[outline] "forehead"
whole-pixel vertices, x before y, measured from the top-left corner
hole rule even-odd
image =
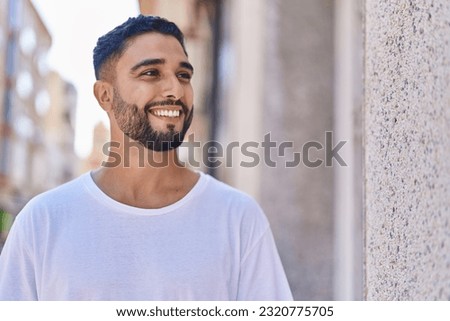
[[[166,60],[169,64],[172,63],[178,64],[183,61],[189,61],[181,45],[175,37],[153,32],[139,35],[131,39],[126,50],[119,59],[117,65],[119,68],[132,66],[136,63],[145,59],[154,59],[161,58]]]

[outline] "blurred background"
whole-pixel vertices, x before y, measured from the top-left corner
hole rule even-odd
[[[414,76],[416,57],[428,57],[429,53],[410,51],[397,52],[404,44],[433,47],[413,35],[425,25],[444,27],[445,15],[435,18],[433,6],[416,6],[406,1],[395,4],[384,1],[332,0],[142,0],[114,1],[0,0],[0,225],[3,241],[15,216],[31,197],[99,166],[103,158],[102,146],[109,139],[107,118],[92,96],[93,79],[92,52],[98,37],[137,13],[163,16],[175,22],[185,34],[189,59],[194,66],[195,116],[190,132],[197,142],[211,142],[212,150],[195,149],[200,169],[252,195],[261,205],[269,219],[295,300],[426,299],[450,299],[450,258],[445,250],[450,244],[447,226],[450,214],[447,188],[450,183],[448,170],[449,131],[448,93],[449,64],[429,66],[429,73],[442,72],[442,83],[411,88],[444,93],[429,108],[440,111],[429,119],[430,131],[440,128],[441,141],[432,140],[440,154],[427,156],[430,161],[419,168],[412,158],[410,142],[420,135],[421,128],[408,122],[408,118],[422,119],[426,105],[420,99],[396,95],[405,89],[397,85]],[[236,142],[241,146],[247,142],[257,142],[260,148],[250,148],[261,160],[257,166],[240,166],[252,160],[237,148],[225,155],[221,166],[211,166],[209,158],[220,144],[225,147]],[[431,164],[442,171],[443,176],[407,180],[405,175],[418,175],[430,168]],[[299,152],[304,157],[304,145],[313,140],[323,148],[311,148],[307,159],[288,167]],[[438,201],[429,206],[416,203],[432,185]],[[438,36],[429,36],[445,48],[436,55],[442,57],[449,53],[448,34],[444,32]],[[260,149],[268,133],[277,148]],[[332,148],[344,142],[338,153],[345,165],[332,158]],[[420,214],[433,216],[437,213],[441,216],[432,223],[418,219]],[[393,135],[392,119],[408,128]],[[417,218],[406,233],[402,228],[411,217]],[[450,11],[444,0],[437,0],[443,13]],[[440,244],[433,251],[422,248],[422,244]],[[424,135],[413,154],[429,141]],[[398,157],[388,158],[396,148],[402,149]],[[324,160],[313,168],[304,163]],[[277,149],[284,141],[287,147],[281,152]],[[425,278],[433,270],[434,280]],[[181,148],[180,157],[188,158]],[[405,176],[397,177],[403,168]]]

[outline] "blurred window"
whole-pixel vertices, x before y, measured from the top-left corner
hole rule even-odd
[[[15,117],[16,120],[13,125],[15,130],[15,131],[20,138],[27,140],[32,138],[33,137],[34,127],[33,123],[29,117],[22,115]]]
[[[29,27],[27,27],[21,32],[19,40],[19,44],[22,51],[25,55],[29,56],[32,54],[36,47],[37,42],[36,38],[36,34],[34,30]]]
[[[17,78],[16,84],[16,88],[17,92],[22,99],[25,99],[29,97],[32,92],[33,88],[33,80],[31,74],[27,71],[21,71]]]
[[[37,95],[35,101],[35,107],[36,111],[39,116],[43,116],[46,115],[50,107],[50,97],[47,91],[45,90],[41,90]]]

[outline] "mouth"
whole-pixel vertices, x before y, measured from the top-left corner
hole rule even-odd
[[[149,112],[154,116],[165,118],[178,118],[183,113],[181,109],[165,108],[153,108],[155,109],[151,109]]]

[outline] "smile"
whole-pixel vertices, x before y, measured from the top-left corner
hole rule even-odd
[[[162,109],[159,109],[155,110],[151,110],[150,113],[156,116],[163,117],[175,118],[180,116],[180,110],[170,110]]]

